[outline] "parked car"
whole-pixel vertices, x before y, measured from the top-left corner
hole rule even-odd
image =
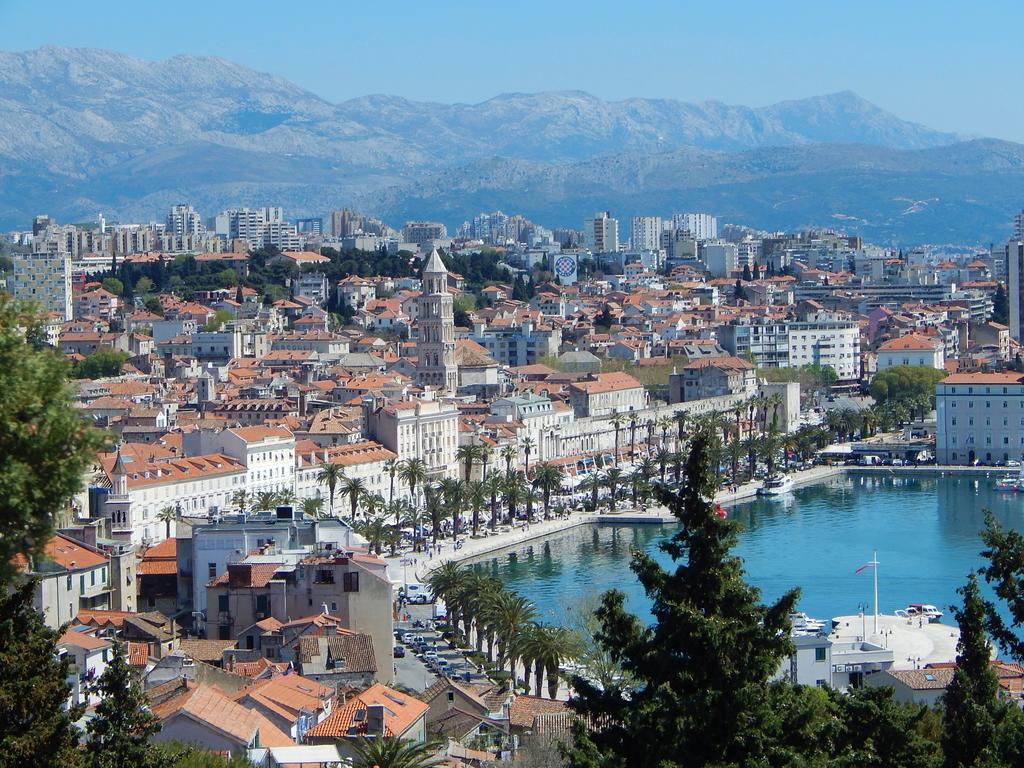
[[[404,646],[400,645],[395,645],[393,650],[393,654],[394,658],[404,658],[406,655],[406,650]]]

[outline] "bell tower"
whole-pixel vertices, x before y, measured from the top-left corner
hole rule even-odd
[[[454,395],[458,387],[458,372],[455,359],[454,320],[453,298],[448,288],[448,271],[436,248],[431,253],[422,272],[418,325],[419,339],[417,346],[417,380],[422,385],[427,385]]]

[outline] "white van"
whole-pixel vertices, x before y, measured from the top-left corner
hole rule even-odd
[[[433,598],[429,586],[419,583],[408,583],[404,589],[404,594],[408,603],[413,604],[425,604],[433,602]]]

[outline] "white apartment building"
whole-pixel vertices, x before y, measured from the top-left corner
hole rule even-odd
[[[661,246],[661,236],[664,228],[662,218],[657,216],[638,216],[631,219],[631,249],[635,251],[657,251]]]
[[[223,430],[198,430],[184,435],[183,448],[187,455],[217,453],[225,454],[243,465],[246,470],[244,488],[251,495],[267,492],[295,491],[295,437],[286,427],[266,426],[231,427]]]
[[[789,367],[798,367],[812,365],[831,366],[836,372],[840,381],[854,381],[860,378],[860,330],[858,324],[852,321],[823,319],[789,323]]]
[[[388,404],[370,397],[364,399],[364,414],[367,434],[378,441],[402,461],[412,458],[422,459],[426,465],[428,473],[435,479],[458,476],[456,457],[459,436],[458,432],[459,412],[456,406],[436,400],[432,391],[428,390],[423,399],[398,401]]]
[[[233,493],[246,488],[246,467],[238,460],[221,452],[168,460],[146,461],[119,453],[102,461],[112,489],[104,502],[104,514],[110,518],[113,538],[139,545],[163,540],[168,532],[166,523],[157,519],[159,512],[166,507],[171,507],[183,514],[197,516],[206,514],[213,508],[223,509],[229,506]],[[170,525],[170,536],[176,535],[173,521]]]
[[[713,277],[730,277],[739,267],[738,247],[734,244],[723,241],[709,241],[701,244],[699,248],[699,255],[708,270]]]
[[[324,500],[324,508],[326,512],[330,494],[329,489],[319,476],[325,464],[339,464],[347,478],[362,480],[369,494],[378,494],[387,501],[390,495],[391,479],[385,467],[387,461],[397,459],[397,454],[374,441],[363,441],[355,443],[296,452],[296,496],[299,500],[318,497]],[[408,488],[396,472],[394,488],[396,498],[406,496]],[[335,509],[344,511],[347,507],[339,507],[341,503],[348,504],[347,498],[343,502],[336,488]]]
[[[448,235],[446,226],[442,223],[438,222],[418,221],[407,221],[403,227],[403,241],[420,245],[446,239]]]
[[[81,609],[110,609],[112,592],[110,576],[110,559],[101,551],[64,535],[56,533],[44,546],[41,554],[30,561],[15,561],[14,565],[27,574],[38,579],[34,591],[34,606],[42,615],[47,626],[55,629],[68,622],[73,621]]]
[[[545,357],[558,355],[561,337],[560,330],[548,325],[536,325],[531,321],[525,320],[520,322],[510,321],[496,321],[488,325],[481,322],[475,323],[471,339],[486,349],[488,354],[501,364],[513,367],[532,364]]]
[[[705,213],[677,213],[672,215],[672,229],[689,232],[697,240],[715,240],[718,236],[716,216]]]
[[[642,384],[629,374],[621,372],[594,374],[589,380],[573,382],[568,387],[570,402],[577,418],[608,416],[615,413],[625,413],[644,409],[647,404],[647,394]]]
[[[564,426],[574,421],[574,411],[563,402],[553,402],[549,397],[528,393],[498,399],[492,402],[490,410],[493,415],[512,421],[520,421],[524,427],[518,432],[520,461],[525,461],[525,452],[522,445],[524,437],[529,437],[532,442],[531,461],[546,461],[560,457],[558,453],[559,443],[558,435]]]
[[[15,254],[13,258],[13,273],[9,286],[12,294],[16,300],[34,302],[43,312],[57,312],[67,321],[73,320],[73,302],[71,256],[66,250],[52,253]]]
[[[267,240],[267,233],[271,227],[275,227],[280,237],[282,227],[290,227],[294,234],[294,226],[285,224],[282,207],[263,207],[254,209],[246,208],[224,210],[215,217],[215,233],[229,241],[239,239],[247,241],[253,248],[271,244]]]
[[[613,252],[618,251],[619,239],[618,220],[610,216],[610,211],[598,212],[584,220],[582,246],[594,253]]]
[[[194,209],[192,205],[183,203],[172,206],[166,218],[166,231],[178,236],[191,235],[199,236],[203,234],[205,230],[200,214]]]
[[[936,455],[938,464],[972,464],[976,462],[1004,462],[1010,460],[1021,460],[1024,455],[1024,374],[1007,372],[1003,373],[961,373],[950,375],[936,385],[936,406],[937,422]]]
[[[877,372],[881,372],[887,368],[903,365],[916,366],[927,366],[940,370],[944,369],[944,339],[912,333],[884,342],[877,351]]]

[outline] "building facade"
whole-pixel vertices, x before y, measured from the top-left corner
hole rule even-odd
[[[458,388],[458,371],[455,358],[454,317],[453,297],[448,288],[448,271],[435,248],[423,269],[418,321],[419,339],[417,346],[417,379],[423,386],[430,386],[443,392],[454,394]]]
[[[67,322],[73,319],[73,300],[71,258],[70,254],[62,250],[54,253],[15,254],[13,258],[13,271],[10,287],[15,300],[33,302],[42,312],[58,312]]]
[[[1024,373],[958,373],[947,377],[936,385],[936,456],[938,464],[967,465],[978,462],[995,463],[1024,459]]]

